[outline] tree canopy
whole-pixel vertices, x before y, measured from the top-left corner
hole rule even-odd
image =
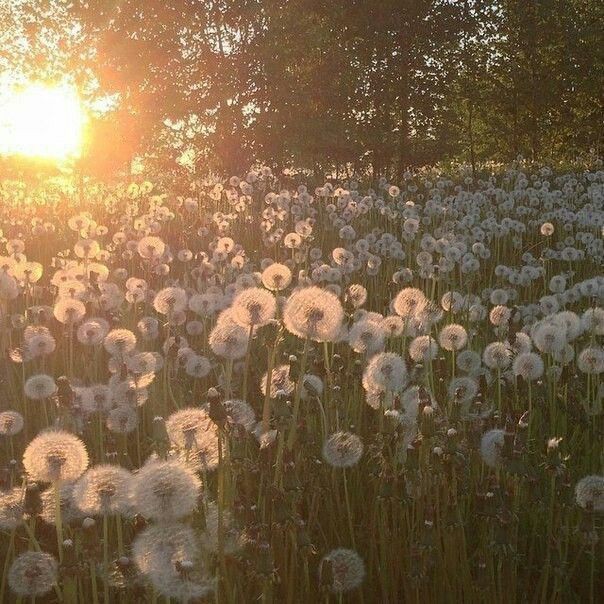
[[[102,107],[94,119],[87,153],[90,170],[112,170],[138,152],[172,160],[181,157],[200,167],[237,171],[257,158],[278,167],[293,166],[318,172],[337,169],[372,170],[374,174],[397,174],[410,167],[452,158],[464,161],[508,160],[520,154],[535,159],[570,156],[591,149],[601,150],[603,111],[602,3],[590,0],[369,0],[82,0],[5,0],[0,7],[0,76],[51,80],[69,76],[92,106]]]

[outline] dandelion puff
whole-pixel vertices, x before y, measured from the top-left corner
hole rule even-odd
[[[250,432],[254,429],[256,422],[255,412],[251,406],[245,401],[237,399],[231,399],[223,402],[223,405],[226,411],[229,422],[234,425],[243,427],[246,431]]]
[[[409,343],[409,354],[412,360],[413,360],[417,363],[427,362],[435,359],[438,353],[438,344],[430,335],[423,335],[415,338]]]
[[[359,284],[352,284],[346,288],[344,297],[346,301],[355,309],[357,309],[364,305],[367,299],[368,295],[367,289],[363,286]]]
[[[516,332],[513,343],[511,343],[511,349],[516,355],[532,351],[532,341],[529,335],[523,332]]]
[[[586,310],[581,317],[581,322],[584,330],[588,333],[596,335],[604,335],[604,309],[600,307],[594,307]]]
[[[359,353],[363,353],[369,356],[384,349],[386,333],[379,322],[371,320],[361,320],[353,324],[350,329],[348,335],[348,340],[349,344],[354,351]]]
[[[407,369],[404,361],[399,355],[389,352],[385,352],[374,355],[370,360],[363,374],[363,386],[366,390],[401,391],[407,382]]]
[[[532,338],[536,348],[541,352],[553,354],[554,352],[558,352],[563,349],[567,342],[566,335],[566,329],[553,322],[549,323],[542,323],[534,329]]]
[[[295,335],[303,339],[307,338],[319,342],[333,341],[337,339],[341,328],[344,315],[342,306],[337,296],[330,292],[315,286],[310,286],[296,291],[287,299],[283,312],[283,319],[286,329]]]
[[[263,285],[269,290],[274,291],[281,291],[288,287],[292,280],[292,274],[290,269],[285,265],[278,263],[273,263],[263,270],[261,277]]]
[[[501,371],[506,369],[511,363],[511,352],[508,346],[503,342],[492,342],[485,347],[482,357],[485,365],[491,369],[499,370]]]
[[[393,310],[400,316],[406,319],[411,317],[422,311],[428,301],[424,293],[419,289],[409,287],[411,288],[405,288],[398,293],[393,302]]]
[[[90,318],[80,324],[76,332],[76,337],[81,344],[88,346],[93,346],[101,344],[106,335],[109,333],[109,324],[105,319],[99,318]]]
[[[363,452],[363,444],[359,436],[348,432],[341,431],[333,434],[328,437],[323,446],[322,453],[324,459],[330,466],[344,468],[353,466],[357,464],[361,457]]]
[[[109,411],[106,421],[106,426],[111,432],[119,434],[128,434],[134,431],[138,424],[138,416],[135,408],[125,405],[119,405]]]
[[[206,550],[212,553],[217,553],[218,549],[218,505],[214,502],[209,500],[205,512],[205,529],[200,538],[201,546]],[[232,554],[241,548],[242,544],[240,531],[234,528],[232,517],[228,510],[224,510],[223,519],[225,533],[224,546],[224,550],[226,554]]]
[[[137,329],[143,340],[148,341],[152,340],[158,337],[159,333],[159,321],[154,317],[145,317],[138,321],[137,325]]]
[[[211,365],[209,360],[201,355],[193,354],[187,357],[185,365],[185,372],[190,376],[198,379],[206,377],[211,372]]]
[[[24,393],[29,399],[36,400],[41,400],[49,398],[54,395],[57,389],[56,383],[52,377],[45,374],[37,374],[28,378],[24,385]]]
[[[589,475],[580,479],[575,486],[575,499],[577,504],[582,508],[598,513],[604,513],[604,476],[596,475]]]
[[[15,559],[10,568],[8,575],[8,581],[9,585],[14,592],[20,596],[26,596],[34,598],[39,596],[43,596],[51,590],[57,581],[58,577],[58,564],[55,558],[48,553],[42,552],[29,551],[21,554]]]
[[[465,347],[467,343],[467,333],[464,327],[458,324],[450,324],[442,328],[438,335],[438,342],[443,349],[449,351],[458,351]]]
[[[61,482],[59,490],[59,498],[61,514],[61,519],[64,525],[83,519],[84,515],[81,511],[75,504],[72,496],[75,484],[72,480],[71,482]],[[56,521],[56,496],[54,488],[47,488],[41,495],[41,509],[40,518],[48,524],[54,525]]]
[[[492,429],[483,434],[480,445],[480,452],[483,462],[488,466],[492,468],[496,468],[500,466],[502,462],[502,451],[504,444],[504,430],[498,429]]]
[[[493,307],[489,313],[489,319],[492,325],[496,327],[501,327],[507,325],[511,317],[512,312],[510,308],[504,305],[498,305]]]
[[[68,325],[73,325],[83,319],[86,313],[86,309],[83,302],[75,298],[61,298],[55,304],[53,312],[56,319],[61,323]]]
[[[289,365],[280,365],[272,370],[270,381],[270,397],[275,398],[280,395],[283,396],[289,396],[294,392],[295,384],[289,377],[290,368]],[[268,378],[268,372],[265,372],[261,380],[260,387],[263,395],[266,395]]]
[[[137,536],[133,545],[133,556],[136,564],[140,571],[147,576],[160,595],[184,602],[195,601],[207,597],[214,589],[215,583],[207,574],[200,556],[200,547],[194,532],[190,527],[176,523],[149,526]]]
[[[324,388],[323,380],[319,376],[312,374],[305,374],[302,383],[301,394],[301,399],[306,401],[312,397],[316,397],[320,398],[323,392]]]
[[[604,349],[597,346],[590,346],[581,351],[577,358],[577,367],[581,372],[594,375],[602,373],[604,370]]]
[[[544,367],[544,363],[541,357],[537,353],[531,352],[524,352],[516,356],[513,362],[512,367],[514,375],[519,376],[528,381],[533,381],[539,378],[543,375]]]
[[[0,435],[5,436],[13,436],[21,432],[24,426],[24,418],[19,412],[12,410],[9,410],[0,412]]]
[[[158,259],[164,254],[166,246],[164,242],[159,238],[155,236],[147,236],[138,241],[137,250],[140,256],[145,259]]]
[[[21,525],[24,519],[24,491],[20,486],[4,491],[0,489],[0,529],[11,531]]]
[[[173,413],[166,420],[166,429],[171,443],[175,446],[186,451],[192,451],[196,452],[195,460],[207,471],[216,468],[218,456],[218,439],[217,426],[210,418],[209,414],[205,409],[193,408],[184,408]]]
[[[212,351],[218,356],[231,360],[236,360],[244,357],[246,353],[249,342],[249,335],[247,330],[232,320],[229,315],[223,312],[220,316],[216,324],[210,333],[208,340],[209,345]]]
[[[85,445],[79,438],[72,434],[63,430],[47,430],[37,435],[28,445],[23,455],[23,464],[27,473],[32,480],[44,482],[71,481],[77,479],[87,468],[89,459]]]
[[[347,592],[358,588],[363,582],[365,575],[365,566],[363,560],[354,550],[342,548],[338,548],[331,551],[322,559],[318,569],[322,582],[326,577],[329,581],[329,587],[332,592],[339,593]]]
[[[197,501],[201,488],[201,482],[195,473],[190,469],[177,461],[158,461],[150,461],[136,474],[132,488],[132,500],[135,508],[139,510],[141,514],[147,518],[163,522],[177,520],[186,516],[193,512],[197,505]]]
[[[103,345],[105,349],[110,355],[122,357],[135,349],[136,345],[136,337],[134,333],[127,329],[120,328],[111,330],[105,337],[103,341]]]
[[[185,524],[168,522],[149,526],[139,533],[134,540],[132,548],[133,556],[136,565],[141,572],[146,575],[160,568],[166,564],[172,564],[174,555],[190,559],[197,557],[199,545],[193,529]]]
[[[275,298],[271,293],[261,288],[252,287],[241,291],[235,298],[231,306],[231,316],[234,322],[246,328],[263,326],[270,322],[276,315],[277,305]]]
[[[467,349],[460,352],[456,359],[456,364],[459,369],[469,374],[476,374],[480,370],[482,362],[480,354],[472,350]]]
[[[407,323],[402,318],[397,315],[386,316],[381,322],[381,325],[384,330],[386,334],[386,337],[390,338],[402,336],[404,334]]]
[[[153,301],[153,305],[156,311],[161,314],[166,315],[185,311],[187,307],[187,295],[184,289],[177,287],[168,287],[159,291],[155,296]]]
[[[459,376],[450,380],[448,387],[448,395],[451,400],[456,400],[465,405],[472,402],[475,398],[478,392],[478,384],[476,380],[467,376]]]
[[[132,480],[132,476],[129,471],[119,466],[111,464],[101,464],[88,469],[76,483],[74,487],[72,497],[75,504],[83,513],[90,516],[122,513],[127,511],[129,507],[129,486]]]

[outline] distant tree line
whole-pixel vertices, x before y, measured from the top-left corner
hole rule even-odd
[[[25,47],[6,43],[0,59],[0,70],[19,67],[26,72],[43,72],[51,79],[68,70],[91,98],[110,97],[116,104],[95,121],[87,156],[92,170],[112,169],[134,154],[145,151],[168,161],[187,159],[198,167],[237,172],[257,159],[279,168],[293,166],[320,173],[335,170],[397,175],[410,167],[454,159],[474,164],[490,160],[507,161],[519,155],[538,160],[573,156],[590,149],[601,150],[604,118],[603,19],[604,3],[597,0],[119,0],[9,0],[0,13],[0,25],[27,40]]]

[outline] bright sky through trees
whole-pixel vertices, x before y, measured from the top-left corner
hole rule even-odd
[[[60,160],[78,156],[82,146],[85,114],[75,89],[67,85],[48,86],[38,83],[33,83],[23,87],[9,89],[0,98],[0,155],[19,155]]]

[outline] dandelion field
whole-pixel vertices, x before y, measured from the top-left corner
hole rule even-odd
[[[403,181],[310,183],[260,167],[241,177],[178,180],[138,177],[119,183],[50,181],[33,186],[19,181],[0,181],[0,561],[2,565],[0,601],[13,602],[478,602],[595,602],[602,591],[604,339],[604,172],[601,166],[564,171],[517,163],[481,176],[430,171],[405,174]]]

